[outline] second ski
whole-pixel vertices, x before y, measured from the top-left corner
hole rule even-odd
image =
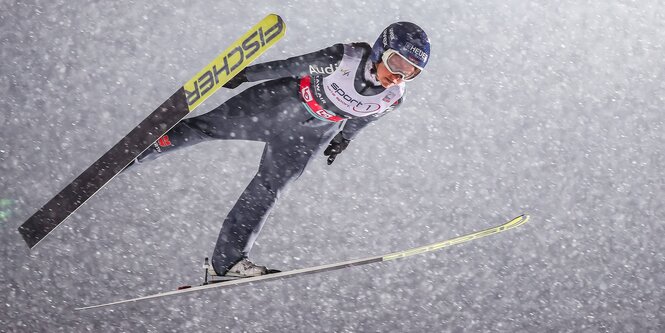
[[[286,271],[254,277],[236,279],[212,283],[208,283],[207,274],[203,285],[183,288],[178,290],[171,291],[135,298],[108,303],[77,308],[76,310],[82,310],[103,307],[176,295],[215,288],[228,288],[240,285],[263,282],[274,280],[279,280],[299,276],[341,269],[349,267],[364,265],[397,259],[437,250],[502,232],[519,226],[530,220],[528,215],[523,214],[505,223],[489,228],[439,242],[420,247],[413,248],[393,253],[323,265]]]

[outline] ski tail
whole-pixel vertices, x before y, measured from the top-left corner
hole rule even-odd
[[[323,265],[286,271],[255,277],[226,281],[212,284],[208,284],[155,294],[103,304],[80,307],[75,310],[81,310],[97,308],[164,297],[178,295],[191,292],[214,288],[228,288],[245,284],[250,284],[275,280],[281,280],[293,277],[312,274],[375,263],[392,260],[441,249],[450,246],[467,242],[515,228],[525,223],[529,220],[529,216],[524,214],[500,225],[443,241],[424,246],[387,254]]]
[[[128,134],[21,225],[18,230],[29,247],[33,248],[119,173],[139,155],[222,86],[284,36],[286,29],[285,23],[278,15],[270,14],[249,30],[195,76],[188,81]]]
[[[283,37],[286,31],[286,25],[280,16],[274,14],[270,14],[253,27],[237,40],[189,81],[183,85],[189,107],[190,113],[192,111],[210,96],[225,84],[259,56]]]
[[[184,90],[181,88],[144,120],[74,180],[70,183],[21,225],[18,230],[31,250],[91,197],[118,174],[137,156],[161,136],[161,127],[167,125],[166,119],[174,116],[185,117],[188,113]]]

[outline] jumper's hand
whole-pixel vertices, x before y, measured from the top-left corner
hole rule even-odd
[[[337,155],[346,149],[350,142],[350,140],[343,138],[341,131],[333,138],[329,144],[329,146],[325,150],[323,155],[328,156],[327,163],[329,166],[333,163]]]
[[[247,78],[244,72],[245,71],[242,71],[239,73],[226,83],[223,86],[224,88],[231,89],[237,88],[240,85],[245,82],[248,82]]]

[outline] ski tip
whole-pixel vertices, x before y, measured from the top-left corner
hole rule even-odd
[[[530,216],[526,213],[522,213],[524,214],[520,215],[507,223],[506,222],[507,228],[511,228],[519,226],[527,222],[530,218]]]
[[[280,21],[284,21],[283,20],[280,15],[279,15],[275,13],[271,13],[266,16],[268,17],[273,17]]]
[[[280,24],[278,25],[282,27],[282,31],[279,33],[280,37],[284,35],[286,32],[286,26],[285,22],[281,16],[277,14],[273,13],[272,13],[268,15],[263,19],[267,19],[269,17],[273,18]]]

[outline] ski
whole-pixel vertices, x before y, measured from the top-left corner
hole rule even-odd
[[[141,153],[148,148],[164,134],[249,64],[284,36],[286,29],[285,23],[278,15],[270,14],[249,30],[195,76],[187,82],[115,145],[21,225],[18,230],[29,247],[33,248],[91,197],[101,189],[137,157]]]
[[[225,281],[209,283],[207,275],[203,285],[191,287],[187,286],[183,289],[159,293],[151,295],[108,303],[77,308],[75,310],[84,310],[152,299],[176,295],[215,288],[228,288],[240,285],[250,284],[275,280],[280,280],[292,277],[305,275],[341,269],[349,267],[364,265],[398,259],[436,250],[477,239],[487,236],[505,231],[519,226],[527,222],[529,218],[525,213],[503,224],[450,239],[435,243],[388,254],[311,267],[292,270],[254,277],[237,279]]]

